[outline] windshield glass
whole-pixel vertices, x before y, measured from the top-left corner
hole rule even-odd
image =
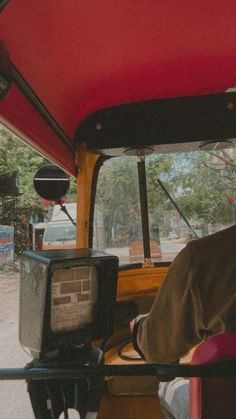
[[[68,241],[75,240],[76,238],[76,226],[75,226],[71,223],[66,224],[64,223],[51,223],[53,224],[48,224],[45,230],[44,241],[50,242],[55,241]]]
[[[154,154],[146,158],[146,169],[148,194],[149,227],[152,258],[154,262],[171,262],[176,255],[186,244],[190,240],[202,237],[223,229],[235,223],[236,217],[236,149],[232,146],[227,149],[215,151],[193,151],[177,153]],[[94,220],[94,233],[93,242],[95,248],[115,254],[120,258],[120,264],[143,262],[142,230],[138,186],[137,158],[125,156],[106,160],[100,170],[98,180],[96,199],[96,208]]]

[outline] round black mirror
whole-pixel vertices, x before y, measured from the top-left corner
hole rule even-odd
[[[39,196],[40,196],[44,199],[54,201],[58,201],[67,194],[70,186],[70,182],[69,177],[63,170],[56,166],[52,164],[48,164],[40,168],[35,175],[34,180],[34,187]]]

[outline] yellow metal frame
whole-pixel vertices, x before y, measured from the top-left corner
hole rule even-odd
[[[168,267],[146,267],[142,268],[130,269],[120,271],[118,277],[118,281],[117,300],[120,301],[129,299],[129,296],[132,296],[132,300],[136,296],[138,296],[145,293],[149,293],[158,289],[164,280],[166,276],[168,271]]]
[[[78,147],[76,155],[76,164],[78,168],[77,181],[77,233],[76,248],[88,248],[89,224],[89,217],[91,201],[92,189],[92,185],[93,173],[95,165],[97,161],[100,156],[92,153],[89,153],[85,145],[81,143]]]

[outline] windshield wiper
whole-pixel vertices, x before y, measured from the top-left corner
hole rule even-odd
[[[182,211],[178,206],[177,204],[166,189],[162,182],[161,183],[160,179],[157,179],[157,181],[163,190],[174,206],[175,208],[183,219],[194,235],[197,239],[199,238],[197,234],[192,227],[185,216]]]

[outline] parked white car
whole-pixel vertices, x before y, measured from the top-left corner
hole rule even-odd
[[[67,249],[76,247],[76,228],[74,224],[70,220],[66,214],[62,211],[60,205],[55,205],[52,214],[51,219],[46,225],[43,238],[42,247],[43,250],[58,249]],[[76,203],[69,203],[65,205],[70,215],[75,222],[76,219]]]

